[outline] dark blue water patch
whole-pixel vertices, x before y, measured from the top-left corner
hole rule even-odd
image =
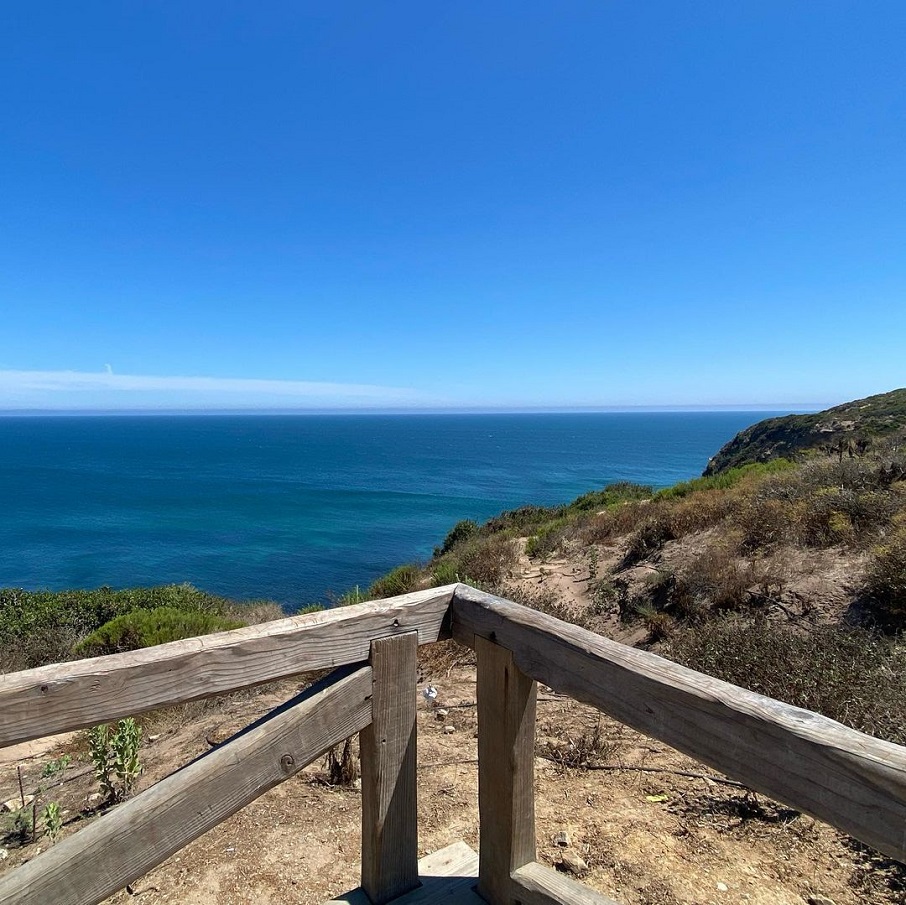
[[[473,415],[219,416],[168,416],[0,417],[0,585],[31,588],[114,587],[188,581],[210,591],[241,599],[271,598],[290,608],[365,584],[402,561],[425,560],[455,522],[466,517],[484,521],[504,509],[526,504],[555,505],[615,481],[626,480],[662,487],[699,475],[711,454],[740,430],[774,412]]]

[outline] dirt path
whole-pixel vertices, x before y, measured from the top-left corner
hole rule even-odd
[[[906,903],[901,883],[906,874],[888,870],[831,828],[721,782],[709,769],[578,704],[542,688],[539,701],[536,794],[539,859],[556,866],[569,854],[585,862],[580,879],[626,905],[714,905],[745,902],[754,905],[804,905],[820,894],[838,905]],[[360,847],[360,794],[357,788],[332,788],[326,784],[322,765],[316,763],[204,836],[110,901],[194,905],[257,903],[316,905],[357,884]],[[419,837],[422,854],[459,840],[478,846],[475,677],[467,651],[453,659],[439,657],[425,668],[422,679],[440,689],[435,707],[419,702]],[[154,721],[142,752],[146,787],[292,694],[297,688],[286,684],[257,694],[181,709]],[[66,750],[74,759],[61,778],[77,777],[48,789],[39,800],[57,799],[67,812],[67,834],[84,825],[92,808],[92,777],[87,773],[77,738],[22,764],[28,791],[40,786],[42,766]],[[1,869],[8,869],[48,845],[45,839],[19,846],[8,835]],[[0,796],[10,798],[16,790],[15,764],[0,765]],[[599,769],[571,768],[564,763],[584,759]]]

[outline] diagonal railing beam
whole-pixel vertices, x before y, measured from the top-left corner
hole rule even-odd
[[[224,743],[0,879],[0,901],[28,905],[95,905],[136,879],[276,785],[294,775],[334,745],[364,728],[371,720],[372,671],[369,665],[355,669],[344,667]]]

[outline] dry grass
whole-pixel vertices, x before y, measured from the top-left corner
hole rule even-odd
[[[760,693],[823,714],[859,730],[899,744],[906,744],[906,649],[901,644],[866,630],[832,625],[811,627],[807,632],[763,619],[750,619],[732,616],[677,630],[670,637],[665,652],[667,656],[687,666]]]

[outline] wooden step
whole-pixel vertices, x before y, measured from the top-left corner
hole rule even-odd
[[[421,886],[393,900],[393,905],[487,905],[475,891],[478,873],[478,855],[464,842],[458,841],[419,860],[419,874]],[[360,887],[332,899],[324,905],[370,905],[369,899]]]

